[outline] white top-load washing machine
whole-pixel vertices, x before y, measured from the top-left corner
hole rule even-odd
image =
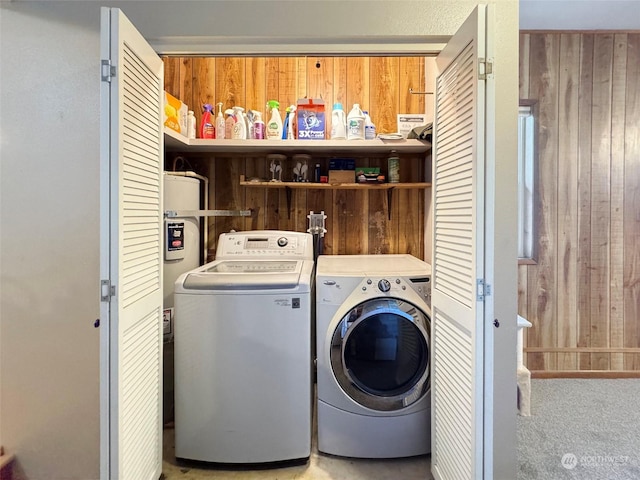
[[[411,456],[430,453],[431,404],[430,399],[430,265],[410,255],[320,255],[317,260],[316,283],[318,434],[318,449],[322,452],[341,456],[365,458],[390,458]]]
[[[175,453],[178,458],[209,462],[238,464],[276,462],[307,459],[310,454],[312,419],[312,294],[314,268],[312,235],[305,233],[278,231],[250,231],[224,234],[219,237],[216,260],[180,276],[175,283],[175,305],[177,321],[175,327]]]

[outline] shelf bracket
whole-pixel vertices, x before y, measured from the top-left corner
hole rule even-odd
[[[164,212],[164,218],[189,217],[193,217],[197,218],[204,217],[228,217],[233,216],[248,217],[252,215],[252,210],[176,210],[178,211],[168,210]]]
[[[413,91],[413,89],[411,88],[409,88],[409,93],[413,95],[433,95],[434,93],[435,92],[425,91]]]
[[[387,204],[388,216],[388,220],[391,221],[392,215],[392,195],[394,188],[392,187],[387,190]]]
[[[287,211],[288,219],[291,219],[291,204],[292,192],[292,188],[288,186],[285,186],[285,190],[287,206]]]

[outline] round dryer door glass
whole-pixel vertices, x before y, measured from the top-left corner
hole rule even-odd
[[[342,318],[333,335],[330,354],[332,369],[337,380],[345,392],[358,403],[372,409],[382,411],[399,410],[413,404],[426,395],[429,389],[429,319],[427,314],[413,304],[396,299],[385,298],[369,300],[357,306]]]

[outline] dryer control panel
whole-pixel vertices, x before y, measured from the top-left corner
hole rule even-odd
[[[248,231],[221,234],[218,241],[216,259],[243,258],[282,258],[313,259],[313,245],[311,235],[307,233],[283,231]]]
[[[426,304],[431,308],[431,280],[430,276],[411,278],[409,280],[410,284],[417,293],[424,299]]]
[[[366,279],[362,286],[362,291],[365,292],[374,289],[382,293],[399,294],[408,288],[407,285],[413,289],[425,302],[430,308],[431,304],[431,279],[429,275],[417,277],[394,277],[392,276],[380,278],[371,277]]]

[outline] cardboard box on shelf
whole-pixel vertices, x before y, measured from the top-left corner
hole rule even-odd
[[[329,176],[328,180],[330,184],[341,183],[355,183],[355,170],[329,170]]]
[[[163,122],[164,126],[169,128],[187,137],[187,123],[188,107],[180,100],[165,91],[164,94]]]
[[[380,167],[357,167],[355,170],[356,181],[359,183],[381,183],[381,179]]]

